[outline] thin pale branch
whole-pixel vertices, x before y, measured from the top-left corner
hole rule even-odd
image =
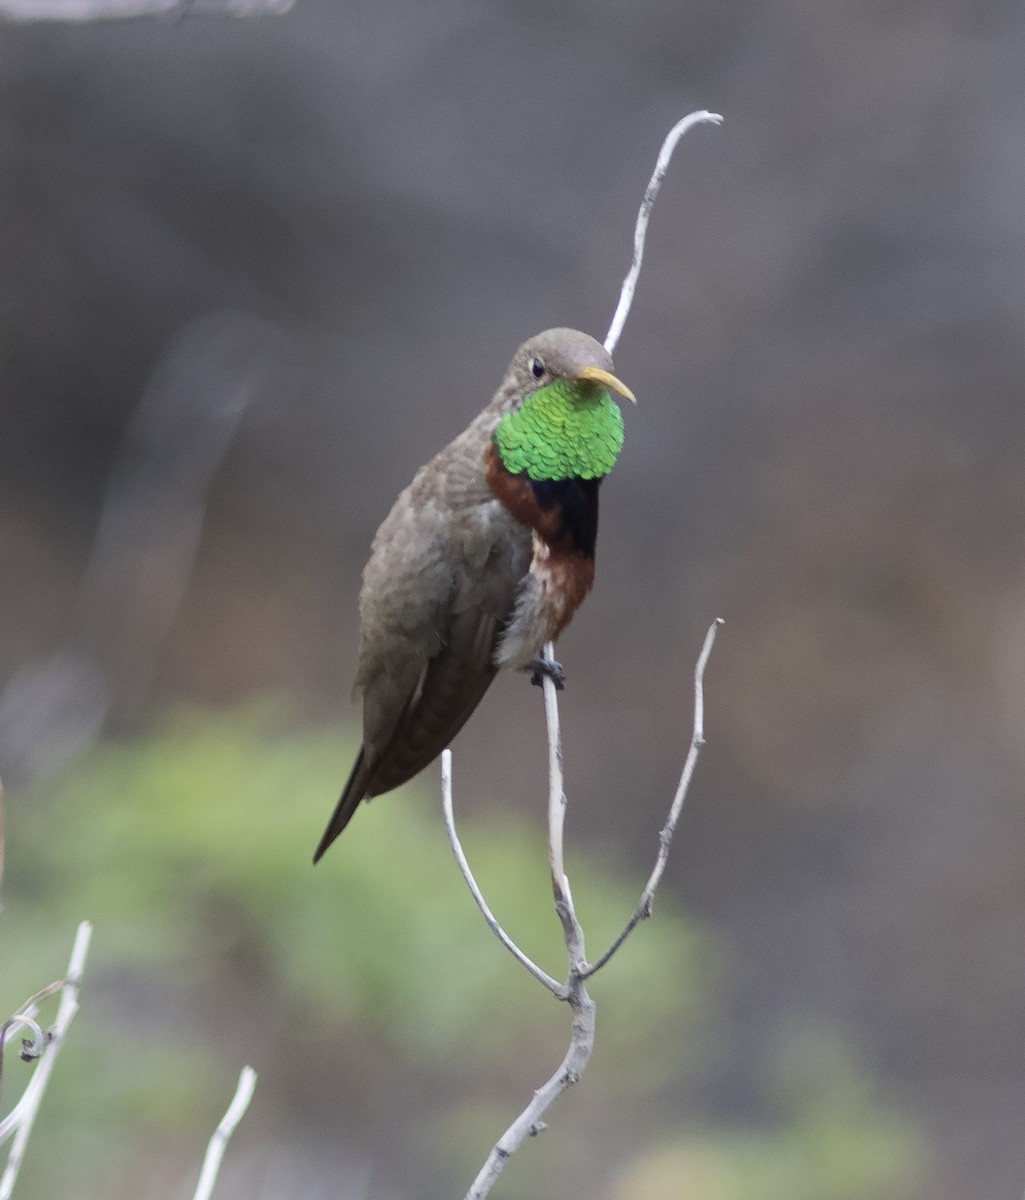
[[[28,1027],[33,1033],[32,1041],[23,1049],[22,1057],[27,1060],[38,1058],[44,1045],[49,1039],[49,1034],[45,1033],[35,1020],[39,1005],[45,999],[61,991],[65,985],[65,980],[61,979],[45,986],[30,997],[0,1026],[0,1096],[2,1096],[3,1062],[3,1053],[9,1035],[20,1026]],[[9,1117],[0,1123],[0,1146],[4,1143],[13,1131]]]
[[[549,853],[553,893],[556,911],[562,926],[564,939],[568,953],[571,979],[586,965],[583,930],[577,918],[564,862],[564,829],[567,800],[565,792],[557,689],[551,675],[546,672],[543,677],[543,687],[548,747],[549,779],[548,821],[549,825]],[[554,662],[554,644],[546,643],[543,654],[547,661]]]
[[[42,1028],[35,1019],[35,1009],[14,1014],[0,1028],[0,1051],[2,1051],[8,1037],[19,1029],[26,1029],[31,1035],[23,1047],[22,1058],[28,1061],[38,1058],[42,1048],[48,1039]]]
[[[193,1200],[208,1200],[212,1192],[228,1141],[248,1108],[257,1082],[256,1072],[246,1065],[241,1071],[234,1096],[224,1116],[210,1139]]]
[[[694,671],[694,720],[692,737],[688,753],[667,820],[659,835],[659,847],[655,864],[635,910],[629,921],[605,953],[593,963],[586,966],[581,973],[585,979],[596,973],[611,959],[639,923],[651,915],[653,899],[666,865],[672,839],[704,741],[704,717],[703,684],[705,670],[719,629],[724,622],[722,618],[716,618],[707,632]]]
[[[594,1047],[596,1006],[586,989],[586,980],[607,963],[643,917],[650,915],[652,899],[664,871],[671,841],[704,740],[703,677],[721,620],[717,619],[708,630],[695,669],[695,713],[691,746],[667,821],[661,832],[657,862],[633,917],[607,952],[594,965],[586,962],[583,931],[575,912],[569,883],[564,869],[563,838],[566,799],[564,790],[557,692],[549,674],[543,677],[549,757],[549,847],[555,905],[562,925],[570,966],[568,983],[558,994],[570,1004],[573,1015],[570,1043],[564,1061],[495,1144],[464,1200],[481,1200],[488,1195],[509,1158],[527,1138],[544,1130],[543,1115],[558,1096],[569,1086],[578,1081],[588,1063]],[[451,820],[451,799],[449,791],[445,818],[455,850],[458,843]],[[471,882],[479,906],[487,913],[486,903]],[[469,884],[472,879],[468,866],[459,863]],[[552,645],[545,646],[545,658],[552,660]]]
[[[293,6],[295,0],[0,0],[0,18],[15,22],[59,21],[72,23],[157,16],[182,18],[191,15],[217,15],[238,17],[283,14]]]
[[[535,1136],[546,1128],[543,1115],[559,1095],[569,1086],[578,1081],[586,1066],[594,1044],[595,1028],[595,1005],[588,995],[582,983],[578,983],[579,997],[574,1007],[571,1041],[566,1055],[557,1070],[546,1083],[536,1090],[529,1104],[509,1127],[495,1145],[466,1195],[465,1200],[483,1200],[489,1193],[508,1160],[528,1137]]]
[[[564,860],[564,832],[566,809],[557,692],[551,673],[542,673],[548,745],[549,787],[548,816],[551,881],[556,910],[561,924],[569,962],[569,975],[565,988],[552,991],[570,1005],[573,1015],[569,1048],[556,1073],[540,1088],[492,1149],[464,1200],[484,1200],[508,1161],[527,1137],[535,1135],[545,1128],[542,1117],[554,1100],[581,1076],[593,1051],[595,1032],[595,1005],[587,991],[585,980],[608,961],[643,916],[650,914],[651,900],[663,872],[670,842],[703,738],[702,678],[719,621],[709,630],[695,673],[695,730],[687,763],[667,822],[661,834],[659,856],[637,912],[611,949],[594,965],[587,964],[583,930],[576,915]],[[721,123],[722,117],[701,110],[679,121],[666,137],[640,208],[635,230],[633,259],[604,345],[611,354],[617,344],[630,309],[642,261],[645,236],[652,209],[677,141],[690,127],[701,122]],[[500,929],[478,889],[460,848],[452,817],[449,751],[442,760],[446,823],[459,866],[490,926],[522,963],[525,957]],[[554,647],[548,642],[543,653],[548,662],[554,661]],[[536,977],[539,969],[528,961],[523,963]]]
[[[494,1146],[464,1200],[481,1200],[488,1195],[508,1160],[527,1138],[545,1130],[543,1115],[561,1093],[580,1079],[594,1048],[596,1006],[587,991],[580,967],[586,964],[583,931],[577,918],[564,865],[563,837],[566,802],[563,777],[561,739],[556,686],[550,674],[544,673],[543,684],[548,742],[549,786],[549,854],[555,907],[561,923],[569,961],[569,976],[566,986],[556,994],[569,1003],[573,1015],[569,1048],[558,1069],[545,1084],[535,1092],[531,1100]],[[547,643],[543,654],[549,662],[554,661],[553,645]]]
[[[92,929],[90,922],[83,921],[78,928],[62,989],[56,1019],[48,1040],[43,1048],[33,1074],[18,1103],[0,1127],[0,1143],[13,1132],[14,1136],[7,1163],[0,1181],[0,1200],[10,1200],[36,1116],[57,1057],[70,1024],[78,1010],[78,997],[83,969],[88,952]]]
[[[462,847],[455,825],[452,794],[452,759],[451,750],[447,749],[442,753],[441,766],[444,819],[451,846],[461,872],[488,926],[499,940],[520,963],[540,982],[557,996],[563,997],[565,990],[561,984],[531,960],[509,936],[494,916],[476,881]]]
[[[9,1020],[12,1021],[27,1014],[34,1016],[39,1004],[45,999],[60,992],[66,984],[66,980],[61,979],[43,987],[29,998],[14,1012]]]
[[[703,110],[693,112],[680,120],[670,131],[664,140],[652,175],[641,203],[635,227],[632,263],[621,288],[619,301],[604,343],[606,349],[611,355],[616,348],[631,307],[641,267],[647,229],[654,204],[677,144],[684,134],[698,123],[722,124],[723,116]]]

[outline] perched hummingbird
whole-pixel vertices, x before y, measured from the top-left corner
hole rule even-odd
[[[354,693],[363,695],[363,741],[344,790],[313,858],[318,861],[364,800],[397,788],[433,761],[469,718],[500,668],[531,671],[536,684],[547,673],[561,686],[562,667],[541,660],[542,648],[564,629],[594,582],[599,486],[617,459],[623,440],[623,420],[609,389],[636,403],[633,393],[614,375],[611,357],[601,344],[582,332],[559,327],[528,340],[517,351],[494,398],[465,431],[419,470],[378,530],[362,577],[358,663]]]

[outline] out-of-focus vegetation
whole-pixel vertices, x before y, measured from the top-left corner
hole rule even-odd
[[[180,711],[148,737],[103,743],[51,782],[9,798],[6,909],[0,922],[0,1008],[7,1010],[63,966],[53,958],[56,932],[87,916],[97,926],[80,1015],[60,1061],[24,1172],[19,1199],[167,1194],[169,1168],[186,1178],[244,1060],[261,1072],[257,1100],[233,1148],[240,1196],[269,1170],[275,1156],[327,1137],[342,1147],[362,1142],[377,1113],[407,1105],[420,1130],[415,1144],[393,1149],[398,1160],[423,1156],[423,1195],[445,1195],[471,1176],[490,1143],[558,1061],[566,1044],[569,1017],[508,956],[486,929],[450,856],[429,775],[417,793],[387,796],[363,811],[322,865],[313,871],[309,854],[335,796],[346,754],[337,732],[301,730],[284,707],[268,702],[232,712]],[[860,1200],[913,1195],[919,1143],[905,1117],[878,1104],[841,1045],[796,1043],[780,1051],[787,1072],[765,1084],[780,1101],[777,1127],[667,1128],[661,1097],[700,1084],[716,1024],[715,1004],[730,976],[728,947],[665,903],[593,984],[600,1008],[598,1050],[584,1083],[552,1113],[552,1132],[526,1147],[510,1169],[506,1196],[532,1195],[580,1167],[597,1145],[612,1143],[625,1166],[609,1198],[740,1200],[779,1196]],[[551,907],[539,796],[535,812],[479,814],[461,822],[469,856],[497,914],[528,951],[558,974],[562,944]],[[576,855],[571,862],[575,893],[593,950],[610,939],[631,909],[640,883],[611,860]],[[261,1113],[260,1100],[279,1092],[293,1095],[297,1112],[335,1092],[335,1129],[288,1128]],[[624,1111],[647,1113],[643,1144],[629,1144],[618,1131]],[[7,1105],[30,1070],[13,1060],[5,1076]],[[361,1150],[338,1160],[338,1186],[358,1173]]]

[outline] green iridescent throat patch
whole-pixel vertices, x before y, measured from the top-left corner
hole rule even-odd
[[[564,380],[559,380],[532,393],[518,411],[506,415],[496,428],[494,439],[503,465],[512,474],[526,473],[529,478],[539,481],[554,481],[572,478],[593,479],[608,475],[622,447],[624,438],[622,414],[606,388]]]

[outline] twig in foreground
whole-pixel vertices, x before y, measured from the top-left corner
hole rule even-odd
[[[60,21],[74,23],[118,19],[165,16],[182,18],[189,15],[210,14],[239,17],[267,14],[275,15],[287,12],[294,5],[294,0],[0,0],[0,18],[16,22]]]
[[[49,1041],[42,1050],[32,1077],[16,1106],[0,1126],[0,1143],[13,1133],[13,1140],[7,1163],[0,1181],[0,1200],[10,1200],[36,1116],[58,1054],[69,1026],[78,1010],[78,996],[82,973],[88,952],[92,929],[90,922],[84,921],[79,925],[68,966],[67,974],[61,986],[61,997],[56,1018]]]
[[[246,1065],[241,1071],[234,1096],[224,1116],[210,1139],[193,1200],[208,1200],[212,1192],[228,1141],[247,1109],[253,1094],[257,1078],[256,1072]]]

